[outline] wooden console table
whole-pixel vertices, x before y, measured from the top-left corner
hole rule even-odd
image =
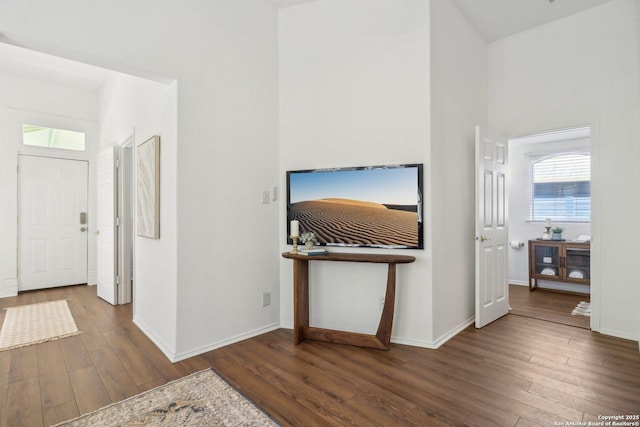
[[[334,253],[323,255],[306,256],[285,252],[281,256],[293,260],[294,302],[294,340],[296,345],[304,339],[315,340],[388,350],[390,346],[391,332],[394,312],[396,280],[396,264],[409,263],[415,261],[415,257],[411,256],[378,254]],[[376,334],[372,335],[313,327],[309,326],[309,261],[359,262],[388,264],[388,275],[384,307]]]

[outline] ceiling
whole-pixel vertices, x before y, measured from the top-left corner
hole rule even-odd
[[[488,43],[525,31],[602,4],[611,0],[451,0],[478,31]]]
[[[518,0],[451,0],[475,27],[488,43],[553,21],[601,4],[611,0],[551,0]],[[3,42],[0,36],[0,71],[6,74],[35,79],[91,91],[98,91],[111,71],[81,63],[25,49]],[[266,0],[279,8],[292,7],[320,0]]]
[[[297,6],[303,4],[312,2],[318,0],[266,0],[273,4],[277,7],[279,8],[283,8]]]
[[[6,75],[32,79],[88,91],[98,92],[106,78],[112,71],[82,63],[73,61],[0,42],[0,72]]]

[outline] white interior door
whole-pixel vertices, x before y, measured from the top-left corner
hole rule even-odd
[[[97,172],[97,295],[101,298],[113,305],[117,304],[116,247],[117,249],[116,222],[116,147],[112,147],[98,153]]]
[[[506,175],[507,161],[507,139],[480,127],[476,127],[476,313],[475,326],[480,328],[507,314],[509,310],[508,267],[508,240],[507,179]]]
[[[87,227],[87,199],[88,163],[84,161],[21,155],[18,160],[19,206],[19,240],[18,245],[19,267],[18,265],[19,291],[30,290],[87,283],[87,252],[88,248]]]
[[[118,148],[118,154],[119,163],[118,172],[118,218],[120,219],[118,229],[118,258],[117,275],[119,279],[118,292],[117,299],[119,304],[127,304],[132,302],[133,270],[134,240],[134,230],[133,225],[134,211],[133,188],[134,178],[133,174],[134,166],[133,134],[128,140]]]

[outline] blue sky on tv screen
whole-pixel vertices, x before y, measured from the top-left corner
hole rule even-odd
[[[404,167],[402,168],[385,168],[350,170],[338,170],[311,172],[295,172],[290,174],[290,203],[296,203],[302,201],[330,198],[342,198],[386,204],[411,205],[416,205],[418,201],[418,167]]]

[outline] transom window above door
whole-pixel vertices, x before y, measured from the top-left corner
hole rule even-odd
[[[23,124],[23,144],[29,146],[44,147],[77,151],[85,151],[86,148],[85,133],[75,131],[38,126],[37,125]]]

